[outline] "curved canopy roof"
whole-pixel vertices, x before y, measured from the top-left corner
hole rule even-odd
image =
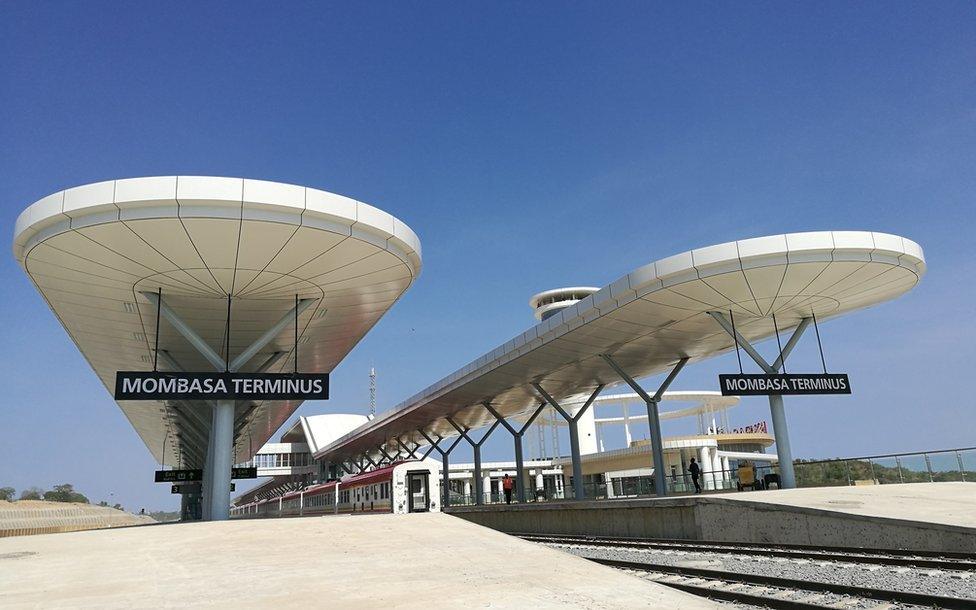
[[[733,310],[738,332],[753,342],[774,335],[773,314],[781,331],[791,329],[813,313],[820,321],[895,298],[914,287],[926,270],[921,246],[896,235],[859,231],[824,231],[769,236],[726,243],[685,252],[645,265],[531,328],[317,453],[317,457],[344,458],[371,450],[397,435],[425,443],[417,428],[445,437],[458,434],[444,418],[453,415],[460,424],[475,428],[494,420],[481,403],[489,401],[502,416],[521,417],[540,403],[530,383],[538,382],[558,400],[592,392],[600,384],[611,386],[622,382],[600,356],[607,353],[635,379],[663,372],[685,357],[694,362],[734,349],[733,340],[707,312]]]
[[[711,413],[738,405],[740,401],[739,396],[724,396],[718,391],[675,391],[669,390],[662,394],[661,401],[688,402],[698,403],[693,406],[681,409],[669,410],[660,410],[659,415],[660,420],[671,419],[677,419],[707,413]],[[637,393],[602,394],[593,401],[594,407],[599,404],[632,403],[638,402],[643,405],[643,400]],[[597,421],[601,423],[623,423],[626,419],[633,420],[647,419],[647,415],[637,412],[625,418],[621,416],[611,417],[598,417]],[[560,418],[556,423],[562,425],[566,422]],[[570,412],[575,413],[574,405],[570,404]],[[585,400],[576,403],[581,406]]]
[[[415,280],[422,266],[419,238],[403,222],[376,208],[339,195],[301,186],[235,178],[171,176],[108,181],[59,191],[29,206],[16,221],[13,250],[17,259],[110,393],[114,389],[116,370],[153,370],[156,308],[140,293],[162,291],[163,301],[225,358],[227,295],[232,295],[230,358],[236,356],[294,307],[296,297],[316,299],[299,317],[298,366],[303,372],[330,372]],[[201,466],[209,439],[210,409],[203,403],[122,401],[120,406],[157,461]],[[237,403],[235,429],[236,461],[245,461],[284,423],[300,401]],[[160,370],[210,371],[214,368],[164,320],[160,326]],[[272,372],[292,370],[295,326],[291,323],[241,370],[254,371],[263,364]]]

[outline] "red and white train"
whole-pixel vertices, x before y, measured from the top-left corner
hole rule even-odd
[[[400,462],[339,480],[311,486],[299,491],[290,492],[278,497],[235,506],[231,508],[231,518],[327,515],[328,514],[438,512],[440,495],[439,464],[431,460],[411,460]]]

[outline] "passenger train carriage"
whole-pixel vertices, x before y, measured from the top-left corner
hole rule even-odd
[[[358,513],[399,513],[439,511],[440,483],[438,476],[438,464],[429,460],[412,460],[399,462],[339,480],[312,486],[299,491],[288,492],[282,496],[231,507],[231,516],[235,518],[259,517],[299,516]]]

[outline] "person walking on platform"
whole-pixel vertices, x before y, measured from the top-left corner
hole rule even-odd
[[[695,493],[701,493],[701,488],[699,480],[701,472],[701,468],[694,458],[691,458],[690,463],[688,469],[690,471],[692,479],[695,489]]]
[[[513,489],[514,481],[509,474],[505,474],[502,482],[502,486],[505,498],[506,504],[511,504],[512,494]]]

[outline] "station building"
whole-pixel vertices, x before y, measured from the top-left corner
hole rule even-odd
[[[819,231],[754,237],[690,250],[647,263],[601,288],[577,287],[540,293],[531,299],[538,323],[382,414],[363,422],[350,416],[318,435],[310,418],[281,437],[281,446],[265,446],[305,399],[327,399],[327,376],[414,282],[421,271],[421,241],[404,222],[371,205],[313,188],[240,178],[167,176],[106,181],[62,190],[31,204],[16,220],[13,255],[162,468],[201,479],[184,497],[185,513],[196,504],[203,519],[228,519],[233,464],[255,463],[281,485],[302,485],[331,478],[358,477],[419,454],[440,459],[444,507],[457,495],[481,505],[492,497],[493,475],[509,466],[483,464],[479,452],[486,438],[497,431],[511,436],[520,501],[533,494],[540,474],[544,493],[584,499],[587,485],[605,485],[604,495],[625,494],[634,481],[651,475],[655,496],[684,491],[688,461],[696,455],[714,488],[726,486],[725,467],[766,454],[784,489],[796,486],[784,393],[786,360],[802,337],[819,332],[819,323],[894,299],[914,288],[927,270],[922,248],[908,238],[872,231]],[[778,385],[767,393],[770,409],[769,427],[737,433],[728,422],[703,418],[697,435],[664,438],[660,422],[669,414],[659,408],[685,365],[735,351],[760,371],[747,384]],[[600,448],[599,431],[608,424],[601,397],[626,402],[614,388],[629,389],[646,410],[647,443],[631,440],[621,449]],[[126,392],[124,379],[185,380],[199,378],[235,383],[233,392]],[[549,409],[551,427],[566,426],[570,441],[567,451],[550,449],[526,461],[524,447],[532,445],[531,425]],[[318,393],[250,392],[249,387],[269,388],[285,378],[317,380]],[[474,449],[474,464],[451,466],[450,454],[462,441]],[[802,374],[804,388],[815,378],[846,384],[846,375],[829,372],[825,360],[822,374]],[[758,344],[775,339],[776,349],[763,357]],[[658,387],[646,387],[638,380],[665,375]],[[765,454],[771,435],[775,453]]]
[[[676,492],[691,492],[693,488],[688,467],[693,456],[703,466],[702,486],[706,490],[735,489],[733,474],[741,461],[765,468],[777,463],[777,455],[767,452],[774,442],[765,421],[730,429],[728,411],[740,401],[735,397],[723,397],[717,392],[695,392],[678,391],[665,393],[664,401],[695,404],[686,408],[662,411],[662,420],[695,419],[699,427],[698,434],[664,437],[664,450],[669,486]],[[581,422],[580,435],[588,441],[581,444],[585,495],[591,498],[633,497],[650,493],[655,470],[649,439],[633,439],[632,426],[646,426],[646,415],[628,412],[640,400],[634,393],[602,396],[593,406],[595,416]],[[275,443],[265,443],[250,462],[239,466],[257,466],[259,476],[270,479],[237,496],[233,505],[273,498],[318,484],[337,474],[326,472],[326,463],[313,459],[313,448],[328,442],[369,421],[367,416],[342,414],[302,416]],[[523,465],[523,476],[531,485],[533,500],[571,499],[573,491],[571,458],[560,453],[558,443],[529,449],[533,455]],[[518,477],[515,461],[492,461],[481,464],[484,503],[504,502],[502,483],[503,476]],[[474,504],[474,463],[452,463],[449,470],[450,488],[454,504]],[[557,417],[533,425],[540,439],[553,439],[553,426],[561,426]],[[624,432],[625,447],[610,448],[603,437],[614,427]],[[542,454],[554,450],[550,457]]]

